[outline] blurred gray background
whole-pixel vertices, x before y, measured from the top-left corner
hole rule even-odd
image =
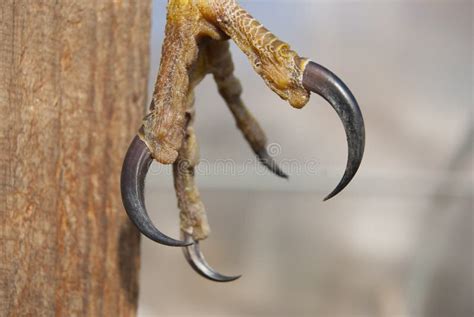
[[[217,91],[210,76],[197,88],[197,130],[203,162],[197,177],[213,234],[201,244],[209,263],[223,274],[244,274],[240,280],[230,284],[217,284],[201,278],[188,266],[179,249],[162,247],[143,237],[139,316],[388,316],[473,316],[473,130],[472,126],[473,84],[473,1],[268,1],[239,1],[247,10],[300,54],[328,67],[346,82],[358,100],[365,118],[367,139],[365,156],[361,168],[352,183],[339,195],[326,203],[321,201],[336,185],[344,170],[347,152],[343,129],[333,109],[316,95],[303,110],[293,109],[271,92],[253,71],[245,56],[233,44],[232,49],[237,75],[243,83],[245,101],[266,131],[276,159],[291,176],[289,182],[270,175],[258,165]],[[152,218],[165,233],[179,237],[178,215],[170,168],[154,165],[147,182],[147,202]],[[166,0],[154,0],[149,94],[158,71],[165,22]],[[221,160],[232,160],[232,168],[222,168]]]

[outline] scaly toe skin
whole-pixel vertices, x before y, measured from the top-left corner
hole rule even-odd
[[[218,87],[219,92],[225,101],[244,137],[259,159],[259,161],[263,164],[272,172],[278,176],[287,179],[288,175],[283,172],[268,153],[265,147],[266,141],[265,133],[258,122],[245,105],[241,97],[242,91],[242,87],[239,81],[234,74],[234,66],[230,52],[228,42],[210,42],[207,55],[211,71],[214,75],[214,78]]]

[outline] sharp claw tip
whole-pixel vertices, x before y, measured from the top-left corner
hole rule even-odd
[[[324,198],[323,201],[325,202],[329,200],[337,195],[341,192],[344,187],[342,188],[337,188]]]
[[[235,281],[241,278],[242,276],[243,275],[240,275],[232,277],[229,281]]]
[[[255,150],[255,153],[259,159],[262,164],[268,168],[268,170],[275,174],[277,176],[286,179],[290,178],[289,177],[286,173],[282,171],[280,167],[278,165],[268,153],[266,149],[263,149],[259,150]]]
[[[221,283],[232,282],[237,280],[241,278],[243,276],[241,275],[237,275],[239,276],[235,276],[223,278],[213,278],[205,277],[206,279],[210,279],[215,282]]]

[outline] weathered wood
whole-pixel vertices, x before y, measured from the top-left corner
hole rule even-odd
[[[128,144],[140,124],[145,104],[148,67],[150,16],[150,1],[101,0],[97,1],[26,1],[1,0],[0,5],[0,213],[0,316],[129,316],[135,314],[138,294],[139,235],[128,220],[121,203],[119,189],[120,166]]]

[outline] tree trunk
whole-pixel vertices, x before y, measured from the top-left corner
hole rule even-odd
[[[119,182],[121,163],[129,142],[139,126],[145,105],[148,68],[150,17],[150,1],[103,0],[97,1],[0,0],[0,284],[0,316],[134,316],[137,309],[139,256],[139,235],[127,218],[120,199]]]

